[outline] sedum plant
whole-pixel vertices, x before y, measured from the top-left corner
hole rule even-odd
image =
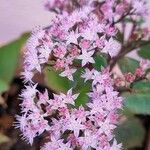
[[[132,103],[134,99],[136,104],[136,98],[129,101],[131,93],[137,89],[135,84],[140,82],[147,82],[149,80],[148,71],[150,64],[149,58],[143,59],[139,62],[124,56],[134,50],[139,49],[144,46],[150,46],[150,33],[149,29],[142,26],[143,20],[149,14],[145,0],[55,0],[47,0],[45,6],[46,9],[56,14],[48,27],[44,28],[36,28],[32,33],[26,44],[26,49],[24,53],[24,62],[23,66],[24,70],[21,74],[25,84],[25,88],[22,92],[20,96],[22,100],[21,105],[21,109],[22,115],[16,117],[17,121],[15,126],[21,130],[23,138],[32,145],[35,137],[42,135],[46,136],[45,144],[41,146],[41,150],[86,150],[90,149],[97,150],[120,150],[124,148],[121,143],[117,142],[114,132],[121,119],[120,113],[124,105],[128,106],[136,112],[138,108],[132,107]],[[34,77],[38,73],[45,73],[45,78],[50,77],[46,80],[54,91],[53,97],[49,97],[48,88],[42,93],[37,89],[38,83],[35,82]],[[119,75],[113,70],[116,64],[120,65],[121,75]],[[143,57],[143,49],[138,53]],[[131,30],[127,28],[129,23]],[[146,114],[150,110],[144,110]]]

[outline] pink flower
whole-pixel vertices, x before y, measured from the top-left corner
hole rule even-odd
[[[85,29],[83,33],[80,35],[85,39],[91,41],[96,40],[98,37],[97,33],[94,31],[90,31],[94,29],[90,28],[92,29],[87,28],[89,29]]]
[[[94,51],[87,52],[87,51],[82,50],[82,53],[79,57],[78,55],[78,59],[81,59],[82,61],[82,66],[84,66],[88,63],[95,63],[94,59],[92,58],[94,57],[90,57],[94,54]]]
[[[140,62],[140,67],[144,70],[148,69],[149,67],[150,69],[150,61],[148,60],[143,60],[143,58]]]
[[[60,97],[62,97],[64,103],[69,104],[75,105],[75,101],[79,95],[80,94],[77,94],[73,95],[72,93],[72,89],[70,89],[67,93],[66,95],[62,93],[61,92]]]
[[[73,46],[69,49],[70,55],[73,57],[75,57],[79,54],[80,50],[76,47],[78,46]]]
[[[40,108],[41,103],[42,104],[46,105],[47,101],[48,103],[49,98],[48,94],[48,90],[44,90],[46,91],[44,93],[40,93],[40,91],[38,95],[39,97],[39,102],[38,100],[37,104]]]
[[[87,68],[85,69],[85,73],[84,73],[80,76],[85,79],[85,83],[87,80],[91,80],[94,74],[95,69],[94,71],[94,69],[90,70]]]
[[[85,126],[81,123],[82,122],[74,117],[75,116],[70,116],[70,117],[67,123],[65,128],[67,129],[65,130],[70,130],[74,132],[75,137],[78,137],[79,136],[79,132],[80,130],[84,130],[85,128]]]
[[[104,36],[102,37],[97,39],[95,43],[95,46],[101,49],[105,46],[105,42],[106,40]]]
[[[106,34],[109,36],[115,36],[117,32],[116,28],[111,26],[107,26],[105,30]]]
[[[58,47],[53,49],[54,55],[55,57],[62,58],[65,56],[66,52],[66,47],[63,45],[59,45]]]
[[[62,97],[61,97],[58,95],[54,94],[54,99],[52,99],[49,101],[48,102],[50,106],[51,109],[53,110],[57,110],[57,109],[66,107],[66,104],[63,102]]]
[[[113,143],[110,149],[111,150],[121,150],[122,148],[122,144],[117,144],[117,143],[116,139],[114,139]]]
[[[64,68],[65,66],[65,61],[62,59],[57,59],[55,63],[55,66],[54,66],[56,70],[59,70]]]
[[[44,46],[38,49],[39,53],[39,60],[40,64],[42,64],[48,62],[48,60],[50,56],[52,49],[52,48],[47,45],[44,45]]]
[[[112,57],[114,57],[118,54],[121,49],[121,44],[117,41],[112,38],[110,38],[109,41],[106,41],[105,46],[102,50],[102,52],[107,53]]]
[[[137,77],[142,77],[144,74],[144,72],[142,68],[137,68],[135,71],[134,75]]]
[[[20,96],[25,99],[34,99],[34,98],[36,95],[37,90],[36,87],[37,89],[37,84],[36,84],[32,86],[24,86],[27,88],[23,90]]]
[[[42,29],[39,30],[34,32],[28,40],[26,47],[27,49],[25,52],[24,56],[25,55],[24,59],[25,57],[24,64],[25,66],[28,71],[34,71],[35,69],[40,72],[41,72],[41,68],[38,56],[38,52],[37,48],[39,45],[39,39],[43,38],[44,34],[44,30],[40,30]]]
[[[34,75],[33,72],[25,70],[23,70],[25,71],[21,73],[22,78],[21,76],[21,78],[25,80],[24,81],[25,83],[30,82],[32,83],[33,82],[32,79]]]
[[[79,139],[82,149],[83,150],[87,150],[92,147],[92,148],[96,148],[97,141],[96,143],[97,139],[97,136],[95,134],[91,134],[93,133],[89,131],[85,131],[85,136],[84,137],[80,137]]]
[[[51,142],[46,143],[44,146],[44,148],[43,146],[41,150],[72,150],[74,149],[70,148],[70,144],[68,143],[64,144],[63,141],[64,140],[59,139],[55,139],[53,136],[51,139]]]
[[[148,12],[147,11],[147,7],[146,9],[147,6],[145,2],[146,1],[140,0],[135,0],[130,3],[132,3],[133,9],[135,12],[136,13],[139,15],[145,15],[146,13],[146,16]]]
[[[123,2],[117,5],[116,9],[116,13],[119,15],[122,15],[124,13],[126,13],[124,12],[128,9],[129,5],[126,1]]]
[[[70,80],[73,81],[73,77],[72,74],[76,72],[76,69],[74,69],[66,68],[65,71],[60,74],[60,76],[65,77],[66,77]]]
[[[110,124],[112,123],[107,120],[106,119],[103,123],[102,121],[100,125],[99,123],[100,128],[98,132],[101,134],[103,133],[109,137],[111,139],[113,137],[112,132],[116,127],[116,125],[112,124]]]
[[[91,44],[89,40],[86,40],[82,39],[79,45],[80,45],[81,48],[87,50],[85,49],[89,49],[90,45]]]
[[[81,122],[85,122],[86,120],[87,114],[88,116],[88,111],[85,110],[83,106],[80,106],[79,109],[75,109],[73,110],[73,114],[77,119],[78,120]]]
[[[106,0],[106,1],[101,7],[101,11],[103,12],[105,19],[108,19],[111,23],[114,16],[113,8],[115,1],[110,0]]]
[[[117,87],[121,87],[125,86],[125,79],[121,77],[117,77],[114,81],[114,83]]]
[[[132,73],[128,73],[124,75],[126,81],[130,83],[132,83],[135,79],[135,75],[132,74]]]
[[[71,43],[78,44],[78,39],[80,36],[80,34],[76,32],[72,31],[73,32],[70,32],[66,39],[68,41],[66,43],[67,45]]]

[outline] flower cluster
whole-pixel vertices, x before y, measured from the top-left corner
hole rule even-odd
[[[31,81],[33,74],[35,70],[40,72],[43,67],[45,63],[50,63],[57,70],[62,70],[61,76],[65,76],[72,80],[73,80],[72,74],[77,70],[74,67],[74,59],[82,59],[82,66],[91,63],[95,63],[93,58],[95,54],[99,52],[108,54],[111,58],[116,56],[121,49],[121,45],[115,38],[118,31],[117,27],[115,25],[119,19],[123,17],[122,15],[126,10],[131,16],[137,15],[137,11],[139,12],[138,7],[133,9],[133,8],[129,9],[129,2],[120,1],[120,3],[114,0],[106,0],[106,2],[101,4],[100,10],[97,13],[97,7],[89,4],[79,9],[74,10],[71,14],[65,13],[61,15],[57,15],[55,19],[54,18],[49,27],[45,29],[36,29],[33,33],[28,42],[27,46],[27,50],[25,53],[25,57],[24,66],[25,70],[23,74],[26,81]],[[142,8],[145,10],[144,6],[142,7],[140,1],[136,0]],[[113,9],[116,4],[116,10]],[[120,7],[124,5],[124,8]],[[106,14],[106,12],[110,12]]]
[[[120,43],[114,38],[117,32],[116,28],[111,26],[104,21],[99,21],[98,17],[92,12],[94,8],[90,7],[86,7],[82,9],[74,11],[71,15],[67,14],[57,16],[57,18],[53,20],[49,28],[45,30],[39,29],[35,31],[30,38],[27,45],[27,52],[25,52],[25,58],[24,65],[26,73],[24,71],[25,80],[31,80],[33,72],[37,71],[41,72],[42,67],[46,63],[50,63],[57,70],[64,70],[60,75],[64,77],[65,76],[72,80],[73,80],[72,74],[77,70],[74,67],[74,60],[80,59],[82,62],[82,67],[90,63],[94,63],[95,62],[93,58],[97,52],[105,53],[113,57],[117,55],[121,47]]]
[[[114,15],[123,15],[121,14],[126,13],[127,10],[131,10],[137,15],[143,15],[143,16],[147,15],[148,11],[148,7],[145,1],[143,0],[120,0],[122,1],[116,0],[46,0],[45,4],[45,8],[48,10],[53,11],[59,13],[67,12],[71,12],[75,10],[77,8],[84,7],[85,5],[89,5],[91,4],[96,5],[101,7],[102,14],[108,17],[114,17]],[[104,3],[102,7],[101,6],[102,3]],[[114,10],[115,7],[115,12]]]
[[[51,149],[56,150],[71,150],[77,148],[84,150],[91,148],[99,149],[104,150],[117,150],[121,149],[121,144],[117,144],[114,138],[113,131],[116,127],[118,120],[118,115],[117,111],[122,108],[122,97],[118,97],[118,92],[114,91],[114,90],[108,69],[104,69],[101,73],[95,70],[91,70],[91,71],[87,69],[85,73],[81,76],[87,80],[91,80],[93,89],[88,95],[89,97],[89,101],[86,107],[80,106],[79,108],[75,108],[75,101],[79,94],[73,94],[71,88],[66,95],[60,92],[60,95],[54,94],[54,99],[49,99],[47,89],[44,93],[40,93],[36,88],[37,85],[32,86],[26,86],[26,89],[22,92],[21,97],[24,99],[21,105],[24,116],[17,116],[19,124],[15,126],[20,128],[23,134],[23,138],[27,140],[31,145],[33,142],[33,138],[43,133],[48,131],[50,142],[46,143],[42,149],[43,150],[47,150]],[[114,140],[113,144],[109,143]]]
[[[95,69],[93,65],[95,62],[95,55],[100,54],[105,55],[108,60],[116,58],[122,48],[121,42],[117,40],[118,29],[117,25],[121,19],[128,17],[139,17],[147,13],[146,5],[144,1],[136,0],[132,1],[128,0],[76,0],[49,0],[45,5],[47,9],[52,10],[58,13],[52,21],[49,26],[44,29],[40,28],[36,28],[33,32],[27,43],[24,55],[24,72],[21,73],[25,83],[29,85],[22,91],[21,98],[23,100],[21,104],[22,116],[17,116],[16,127],[20,128],[23,134],[23,138],[32,144],[35,137],[45,133],[46,131],[49,141],[40,149],[45,150],[70,150],[77,149],[86,150],[90,149],[103,150],[121,150],[122,145],[118,144],[114,136],[113,132],[118,122],[119,115],[118,110],[122,108],[122,99],[117,91],[115,91],[110,72],[109,67],[100,71]],[[37,89],[37,85],[33,81],[34,74],[41,72],[48,66],[60,72],[60,76],[65,77],[73,81],[74,73],[81,67],[86,70],[81,77],[85,79],[85,82],[91,83],[91,90],[88,94],[89,100],[85,107],[81,106],[76,109],[75,102],[79,94],[73,94],[73,88],[68,91],[66,95],[62,93],[52,95],[54,96],[50,100],[47,89],[44,93],[40,93]],[[135,71],[138,76],[141,75],[140,69]]]

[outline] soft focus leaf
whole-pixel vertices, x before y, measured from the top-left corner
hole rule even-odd
[[[124,106],[123,109],[119,110],[119,113],[127,117],[133,117],[135,115],[132,111],[131,113],[131,110]]]
[[[148,92],[144,92],[146,93],[141,93],[126,95],[125,98],[125,102],[124,100],[125,106],[126,108],[127,106],[127,110],[128,109],[132,112],[136,114],[150,114],[150,93]]]
[[[134,73],[135,70],[138,66],[139,68],[139,62],[136,60],[131,58],[126,57],[122,58],[122,59],[118,61],[118,63],[120,67],[122,72],[124,73],[128,73],[129,72]]]
[[[150,91],[150,82],[148,81],[141,81],[133,83],[133,87],[132,85],[133,90],[137,93],[144,93]]]
[[[150,59],[150,44],[143,46],[140,50],[139,52],[138,50],[138,54],[142,57],[146,59]]]
[[[125,108],[131,112],[135,114],[150,114],[150,92],[149,94],[150,88],[150,82],[149,82],[145,80],[146,81],[140,81],[133,84],[132,89],[134,93],[133,94],[129,93],[127,93],[123,95],[125,98]]]
[[[1,93],[7,90],[8,89],[8,85],[5,81],[0,79],[0,93]]]
[[[107,61],[106,58],[105,58],[101,55],[96,55],[95,59],[95,63],[93,65],[95,69],[100,70],[102,68],[100,67],[105,67],[107,65]]]
[[[138,147],[142,146],[143,141],[145,136],[145,131],[141,123],[138,119],[134,118],[129,118],[131,119],[124,122],[117,127],[115,131],[116,138],[119,143],[123,143],[123,145],[124,149],[136,147]]]
[[[58,72],[57,72],[52,69],[51,70],[47,69],[45,70],[46,80],[48,82],[46,82],[49,87],[53,90],[58,93],[61,92],[66,92],[71,88],[72,82],[73,81],[71,81],[66,78],[60,76]]]
[[[24,34],[18,39],[8,44],[1,47],[0,48],[0,79],[3,80],[5,81],[3,82],[9,83],[12,79],[14,77],[17,66],[18,60],[20,54],[20,50],[23,45],[26,41],[29,36],[29,34],[27,33],[25,34]]]

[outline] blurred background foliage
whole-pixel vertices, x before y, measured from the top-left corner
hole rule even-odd
[[[29,36],[29,33],[26,33],[17,39],[7,44],[0,47],[0,95],[0,150],[8,150],[33,149],[38,149],[40,144],[35,142],[32,148],[28,145],[28,146],[20,139],[19,135],[19,131],[14,130],[12,126],[14,119],[15,114],[19,112],[19,103],[18,95],[23,87],[22,80],[18,78],[20,71],[21,71],[22,49],[25,43]],[[121,93],[124,98],[124,110],[121,111],[123,115],[120,119],[120,123],[118,127],[115,131],[116,137],[119,142],[123,142],[125,149],[128,149],[141,150],[148,146],[150,139],[149,126],[150,128],[150,83],[145,80],[141,80],[143,81],[138,81],[133,84],[133,88],[132,92],[123,92]],[[35,76],[34,80],[39,83],[39,89],[42,90],[46,87],[50,87],[49,88],[50,95],[54,91],[57,93],[61,92],[65,92],[73,86],[75,92],[80,93],[80,94],[76,102],[76,106],[84,105],[88,100],[86,93],[90,91],[90,86],[88,83],[84,83],[84,80],[80,78],[81,74],[83,70],[81,69],[76,72],[74,76],[74,82],[69,81],[65,78],[59,76],[57,71],[56,73],[53,69],[46,68],[44,74]],[[128,57],[123,57],[118,63],[122,72],[125,73],[130,72],[134,72],[139,65],[139,61]],[[105,57],[100,54],[96,56],[95,61],[96,62],[94,66],[95,68],[100,70],[102,66],[106,67],[107,63]],[[150,59],[150,44],[145,46],[138,51],[138,53],[142,58]],[[39,141],[40,137],[35,140]]]

